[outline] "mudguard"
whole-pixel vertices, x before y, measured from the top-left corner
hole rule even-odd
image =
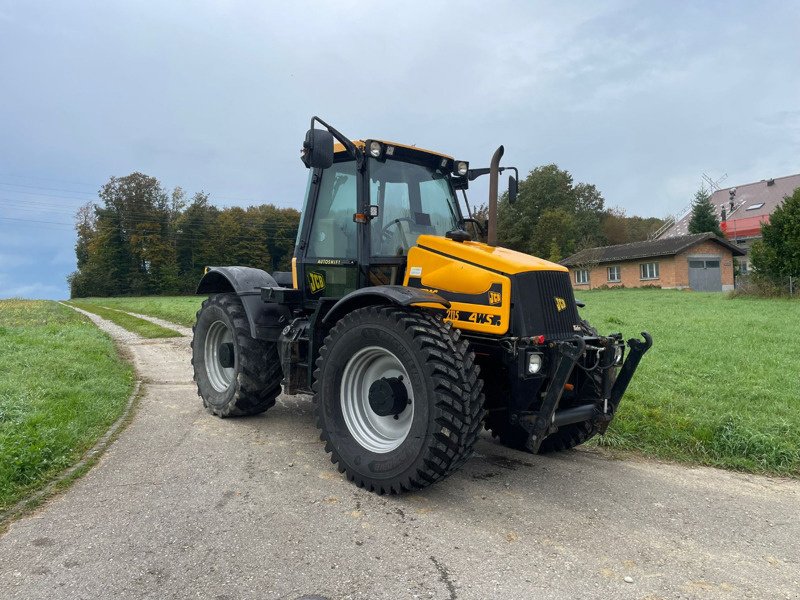
[[[233,292],[240,296],[250,327],[251,338],[271,341],[276,341],[280,332],[287,323],[291,315],[287,307],[274,303],[268,303],[261,300],[261,287],[279,287],[274,278],[268,273],[260,269],[240,266],[231,266],[227,267],[209,267],[199,283],[196,294],[209,294]]]
[[[437,305],[444,309],[449,308],[450,302],[437,294],[422,289],[399,285],[383,285],[363,288],[353,291],[336,302],[322,320],[324,324],[331,325],[348,312],[371,305],[391,305],[406,306],[422,304],[427,305]]]

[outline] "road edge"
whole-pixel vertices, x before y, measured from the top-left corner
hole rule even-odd
[[[106,431],[81,457],[77,462],[61,472],[43,487],[0,513],[0,535],[3,535],[14,521],[32,512],[60,493],[67,490],[71,484],[91,469],[99,460],[105,452],[133,419],[141,397],[144,392],[143,382],[128,351],[121,342],[109,333],[104,331],[112,340],[119,357],[133,366],[135,376],[134,387],[121,414]],[[62,302],[57,303],[83,314],[83,311]],[[94,325],[99,326],[93,320],[89,319]]]

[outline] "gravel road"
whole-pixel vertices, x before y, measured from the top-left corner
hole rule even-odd
[[[129,348],[146,390],[135,418],[94,469],[31,516],[16,521],[0,539],[0,599],[123,598],[295,599],[305,597],[376,599],[423,598],[451,599],[524,598],[800,598],[800,483],[640,460],[614,460],[599,450],[579,450],[552,457],[533,456],[505,449],[486,437],[479,442],[476,454],[455,477],[417,494],[383,498],[361,491],[341,477],[322,450],[307,397],[281,397],[276,407],[259,417],[221,420],[204,412],[192,381],[187,337],[151,341],[125,335],[120,342]]]

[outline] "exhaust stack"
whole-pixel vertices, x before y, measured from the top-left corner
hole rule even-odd
[[[497,246],[497,215],[498,211],[497,207],[498,195],[499,169],[499,164],[504,152],[504,147],[501,145],[495,152],[491,160],[490,167],[489,195],[488,212],[488,227],[487,242],[489,246]]]

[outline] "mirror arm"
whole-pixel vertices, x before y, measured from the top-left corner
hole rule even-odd
[[[356,147],[353,142],[332,126],[327,123],[317,116],[313,116],[311,120],[311,128],[314,129],[314,121],[318,122],[330,132],[345,148],[350,155],[359,161],[363,160],[362,154]]]
[[[490,168],[481,168],[479,169],[470,169],[468,172],[468,180],[473,181],[479,177],[490,173]],[[515,177],[519,182],[519,176],[517,167],[499,167],[498,172],[499,174],[506,170],[511,170],[515,172]]]

